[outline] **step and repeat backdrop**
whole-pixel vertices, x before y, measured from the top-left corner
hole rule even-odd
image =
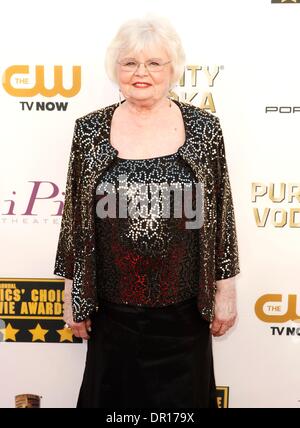
[[[187,59],[184,75],[172,94],[175,98],[197,105],[218,116],[222,125],[235,208],[240,257],[241,272],[237,277],[238,307],[239,316],[236,325],[224,336],[213,340],[216,377],[220,407],[300,407],[300,282],[299,277],[300,255],[300,61],[298,51],[300,12],[300,1],[270,0],[192,0],[188,2],[164,0],[132,0],[103,3],[91,0],[70,2],[53,0],[47,4],[29,0],[25,4],[18,0],[2,5],[0,32],[1,39],[0,134],[1,147],[0,190],[0,234],[1,238],[0,277],[0,407],[14,407],[17,394],[32,394],[40,397],[42,407],[75,407],[84,368],[87,343],[76,338],[64,326],[62,312],[64,295],[62,279],[52,274],[63,206],[67,167],[75,119],[119,100],[118,88],[110,82],[104,71],[104,57],[106,48],[122,21],[151,12],[168,18],[181,36]]]

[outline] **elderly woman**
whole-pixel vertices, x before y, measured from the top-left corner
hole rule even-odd
[[[234,324],[236,317],[235,276],[240,272],[234,211],[222,132],[218,118],[205,110],[169,97],[169,93],[183,73],[185,57],[179,37],[170,24],[163,18],[147,18],[128,21],[122,25],[107,51],[106,64],[108,75],[119,86],[120,102],[89,113],[76,120],[69,163],[64,208],[54,273],[65,278],[65,320],[75,336],[88,340],[85,370],[76,407],[145,407],[194,408],[216,407],[216,393],[212,349],[212,336],[222,336]],[[187,221],[192,213],[198,221]]]

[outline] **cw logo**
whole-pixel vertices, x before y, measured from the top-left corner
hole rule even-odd
[[[281,305],[275,304],[273,303],[278,302],[282,303],[283,298],[281,294],[265,294],[258,299],[255,305],[255,311],[256,315],[261,321],[266,322],[271,322],[282,323],[290,321],[300,322],[300,315],[297,314],[297,295],[292,294],[288,295],[288,300],[287,309],[285,313],[281,314]],[[269,313],[264,312],[267,309]]]
[[[39,94],[49,98],[59,94],[68,98],[75,96],[79,91],[81,87],[81,66],[72,66],[73,78],[72,76],[73,84],[70,89],[63,88],[63,67],[59,65],[54,66],[54,83],[53,88],[49,89],[45,87],[44,65],[37,65],[35,68],[35,78],[34,76],[35,83],[33,87],[27,88],[19,88],[14,85],[24,85],[30,84],[29,71],[29,65],[13,65],[6,69],[3,75],[2,83],[5,90],[8,94],[17,97],[32,97]],[[14,77],[14,84],[12,82]],[[20,75],[24,75],[21,78]]]

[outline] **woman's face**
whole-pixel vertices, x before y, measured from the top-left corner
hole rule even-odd
[[[128,71],[123,69],[121,65],[117,62],[117,76],[120,89],[124,97],[128,100],[133,102],[142,104],[147,103],[152,103],[161,99],[167,95],[169,91],[172,74],[172,64],[170,63],[164,65],[160,71],[150,71],[145,67],[144,62],[151,60],[163,63],[170,61],[170,59],[166,52],[163,48],[153,48],[137,53],[130,52],[123,53],[118,57],[118,62],[126,63],[134,60],[141,63],[135,71]],[[144,83],[144,85],[139,85],[137,82]]]

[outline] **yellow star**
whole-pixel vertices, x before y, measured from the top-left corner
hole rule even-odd
[[[48,332],[50,330],[42,329],[42,328],[39,323],[38,323],[35,329],[30,329],[29,331],[32,335],[32,341],[41,340],[45,342],[45,336]]]
[[[15,329],[13,328],[10,323],[3,329],[0,329],[0,331],[3,335],[3,341],[10,340],[16,341],[16,334],[21,330]]]
[[[65,329],[56,330],[60,336],[60,342],[62,342],[66,340],[72,342],[73,342],[73,337],[72,330],[69,328],[63,328]]]

